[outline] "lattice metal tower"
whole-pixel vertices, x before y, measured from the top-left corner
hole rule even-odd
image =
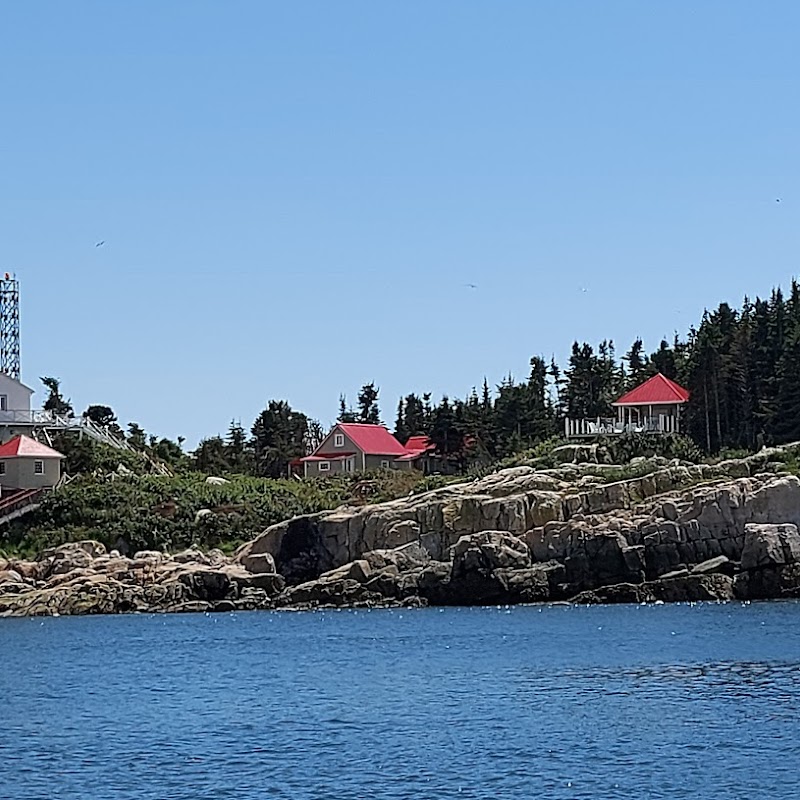
[[[19,302],[19,283],[10,273],[5,273],[0,281],[0,372],[8,375],[16,380],[20,380],[20,325]]]

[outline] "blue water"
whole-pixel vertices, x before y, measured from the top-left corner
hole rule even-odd
[[[0,796],[3,800],[143,798],[337,798],[800,798],[800,603],[765,603],[748,605],[642,606],[400,610],[0,620]]]

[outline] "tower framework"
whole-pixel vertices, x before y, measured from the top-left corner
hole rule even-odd
[[[16,380],[20,380],[20,323],[19,300],[19,281],[8,273],[5,273],[0,283],[0,372],[8,375]]]

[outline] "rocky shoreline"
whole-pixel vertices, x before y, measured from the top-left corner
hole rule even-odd
[[[717,601],[800,597],[800,479],[785,473],[777,457],[799,449],[794,445],[711,466],[656,461],[644,476],[608,482],[609,467],[597,464],[566,464],[550,470],[530,466],[502,470],[483,479],[372,506],[349,507],[298,518],[270,527],[230,557],[217,550],[205,553],[192,549],[173,555],[147,550],[129,558],[89,540],[47,550],[36,561],[0,560],[0,617],[105,613],[228,612],[237,610],[571,602],[575,603]]]

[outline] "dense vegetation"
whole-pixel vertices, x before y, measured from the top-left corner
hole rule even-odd
[[[95,449],[94,468],[48,496],[39,508],[11,525],[0,545],[0,551],[34,554],[46,547],[88,538],[103,542],[107,547],[133,552],[144,549],[178,550],[194,545],[206,549],[214,547],[230,550],[275,523],[299,514],[314,513],[348,503],[378,502],[426,489],[430,482],[418,473],[387,471],[368,476],[351,475],[304,481],[285,479],[268,479],[237,475],[220,484],[207,483],[207,477],[195,471],[173,476],[147,474],[149,465],[133,456],[90,443],[81,443],[81,457]],[[116,456],[125,456],[122,468],[107,469]]]

